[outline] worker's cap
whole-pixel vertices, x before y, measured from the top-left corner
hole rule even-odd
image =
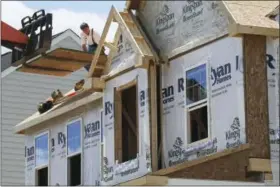
[[[80,29],[83,30],[84,28],[89,27],[87,23],[83,23],[80,25]]]

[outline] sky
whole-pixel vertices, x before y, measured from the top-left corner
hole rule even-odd
[[[86,22],[95,29],[101,34],[103,30],[105,23],[112,5],[119,11],[123,10],[125,6],[125,1],[1,1],[1,20],[12,26],[17,29],[21,29],[21,19],[27,16],[32,16],[32,14],[38,10],[43,9],[48,13],[53,13],[53,34],[55,34],[70,28],[80,36],[80,31],[79,27],[82,22]],[[116,29],[116,25],[113,25],[109,32],[108,36],[109,40],[112,40]],[[5,53],[9,50],[1,46],[1,54]]]

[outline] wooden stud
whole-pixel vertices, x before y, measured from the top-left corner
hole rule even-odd
[[[150,64],[149,73],[149,86],[150,94],[149,92],[150,98],[150,114],[151,138],[151,150],[152,156],[151,154],[152,164],[152,171],[154,172],[158,170],[158,137],[157,114],[157,95],[156,72],[156,68],[154,63],[152,63]]]
[[[249,164],[247,169],[249,173],[250,172],[269,172],[273,171],[271,169],[271,163],[270,159],[266,159],[254,158],[250,158],[249,160]]]
[[[119,93],[115,87],[114,90],[114,120],[115,120],[114,124],[115,138],[114,136],[115,142],[115,160],[119,160],[118,161],[120,164],[122,161],[122,117],[121,113],[122,109],[122,100],[120,92]]]

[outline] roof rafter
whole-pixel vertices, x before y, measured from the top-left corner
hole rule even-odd
[[[91,65],[89,72],[88,77],[94,77],[95,71],[98,64],[99,59],[102,49],[103,45],[105,44],[105,40],[112,22],[116,22],[119,24],[118,27],[118,32],[120,32],[129,40],[134,51],[143,57],[147,57],[151,58],[153,57],[153,53],[152,53],[150,48],[146,42],[144,37],[142,35],[134,21],[130,16],[132,16],[127,12],[123,12],[119,13],[115,8],[116,7],[112,6],[107,20],[100,39],[99,43],[92,62]],[[112,59],[113,52],[110,51],[110,54],[105,66],[107,66],[106,70]],[[117,45],[116,39],[117,41],[120,37],[118,36],[113,43],[112,46]]]

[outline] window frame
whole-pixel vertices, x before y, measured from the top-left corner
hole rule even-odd
[[[38,186],[38,174],[37,176],[38,170],[46,168],[48,168],[48,178],[47,180],[49,185],[50,183],[50,143],[49,139],[50,137],[50,133],[49,129],[45,129],[47,130],[43,130],[40,134],[39,132],[38,134],[34,136],[34,144],[35,156],[34,154],[35,160],[34,158],[35,162],[34,172],[35,178],[34,176],[35,182],[34,180],[36,186],[37,184]],[[37,159],[36,158],[36,140],[39,136],[40,137],[44,135],[47,135],[48,149],[48,160],[46,164],[44,164],[37,166],[36,163]]]
[[[184,124],[186,134],[185,136],[185,140],[187,147],[190,146],[194,146],[203,142],[210,140],[212,136],[211,133],[211,120],[210,103],[211,91],[210,93],[211,86],[210,88],[211,84],[210,81],[212,80],[208,77],[211,75],[209,70],[211,67],[208,59],[199,63],[195,64],[184,69],[184,76],[185,94],[184,92],[185,100],[185,111],[184,115],[185,119],[185,126]],[[187,78],[185,73],[202,65],[205,65],[206,73],[206,98],[192,103],[191,104],[187,104],[187,96],[186,91],[187,89],[186,84],[186,80]],[[206,106],[207,108],[207,122],[208,130],[207,128],[208,137],[194,142],[191,142],[191,138],[190,121],[190,112],[201,108]]]
[[[140,143],[141,141],[139,125],[139,108],[138,110],[139,103],[138,99],[139,95],[138,90],[138,77],[135,78],[121,85],[114,88],[114,135],[114,142],[115,146],[114,151],[115,156],[114,157],[114,162],[120,164],[124,163],[122,159],[122,155],[123,151],[120,155],[117,150],[121,147],[122,150],[122,146],[119,141],[115,141],[117,140],[116,136],[116,132],[117,128],[123,129],[122,128],[122,111],[123,111],[122,107],[122,103],[117,103],[117,98],[121,98],[122,97],[122,93],[123,91],[135,86],[136,88],[136,122],[137,132],[136,130],[137,136],[137,151],[138,155],[140,155],[142,150],[141,151],[141,147]],[[123,101],[118,101],[121,102]],[[121,134],[123,133],[118,133]]]
[[[77,186],[82,186],[84,181],[83,178],[83,168],[84,170],[83,161],[83,143],[84,127],[83,129],[84,125],[83,122],[82,117],[77,117],[79,118],[76,118],[67,122],[66,125],[66,158],[67,162],[66,160],[66,170],[65,170],[67,173],[66,178],[68,187],[70,182],[69,177],[70,171],[68,170],[69,168],[69,158],[70,158],[79,154],[80,154],[81,158],[81,183]],[[78,121],[80,121],[80,126],[81,130],[80,137],[80,147],[79,151],[69,154],[68,153],[68,126]]]

